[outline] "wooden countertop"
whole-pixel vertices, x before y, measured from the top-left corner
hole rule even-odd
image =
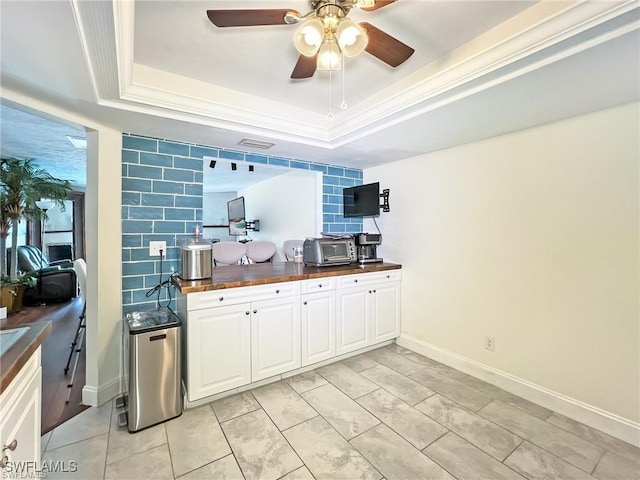
[[[16,316],[10,316],[6,319],[2,320],[2,330],[12,329],[25,326],[29,327],[25,334],[13,345],[0,356],[0,394],[2,393],[41,344],[52,331],[52,323],[47,318],[26,323],[22,321],[18,313]]]
[[[261,285],[265,284],[345,275],[400,269],[402,265],[389,263],[373,263],[361,265],[357,264],[338,266],[314,267],[292,262],[285,262],[281,263],[265,263],[245,265],[218,266],[213,268],[212,279],[189,281],[175,277],[174,282],[180,292],[184,294],[237,287]]]

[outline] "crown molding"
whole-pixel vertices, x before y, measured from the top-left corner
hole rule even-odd
[[[573,0],[569,2],[542,1],[378,93],[374,96],[340,113],[333,119],[284,104],[134,63],[134,26],[135,2],[114,1],[109,15],[103,10],[91,13],[78,5],[103,3],[72,0],[78,20],[79,31],[95,91],[100,105],[188,122],[331,149],[335,148],[474,94],[602,43],[639,28],[637,0],[629,0],[615,3]],[[101,23],[114,26],[110,32],[94,28]]]

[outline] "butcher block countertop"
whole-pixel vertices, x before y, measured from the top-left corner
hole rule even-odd
[[[8,330],[23,327],[29,327],[27,331],[9,348],[1,353],[0,358],[0,393],[2,393],[16,376],[32,355],[52,331],[52,325],[51,321],[44,319],[26,323],[21,322],[20,314],[5,319],[1,321],[2,330]]]
[[[356,264],[337,266],[314,267],[292,262],[285,262],[281,263],[265,263],[245,265],[218,266],[213,268],[212,279],[189,281],[177,277],[173,280],[179,291],[184,294],[239,287],[261,285],[265,284],[346,275],[383,271],[387,270],[400,269],[402,265],[390,263],[371,263],[362,265]]]

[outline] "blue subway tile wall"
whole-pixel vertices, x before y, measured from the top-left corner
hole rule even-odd
[[[160,281],[161,268],[163,276],[161,280],[166,280],[170,272],[179,270],[179,243],[181,238],[192,235],[194,229],[202,220],[203,172],[203,157],[231,159],[235,161],[267,164],[323,172],[323,231],[334,233],[356,233],[362,231],[362,219],[343,218],[342,212],[342,191],[346,186],[362,185],[362,170],[301,160],[270,156],[174,141],[166,139],[157,139],[124,133],[122,157],[122,219],[123,307],[124,313],[154,308],[156,304],[156,293],[148,294]],[[167,255],[161,265],[159,259],[148,255],[150,241],[167,241]],[[163,288],[160,297],[162,306],[168,304],[167,291]]]

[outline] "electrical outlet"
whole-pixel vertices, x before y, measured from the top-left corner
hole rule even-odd
[[[489,350],[490,351],[495,351],[495,337],[485,336],[485,349]]]
[[[160,256],[160,251],[161,249],[163,253],[163,257],[166,257],[166,241],[150,241],[149,244],[149,255],[152,256]]]

